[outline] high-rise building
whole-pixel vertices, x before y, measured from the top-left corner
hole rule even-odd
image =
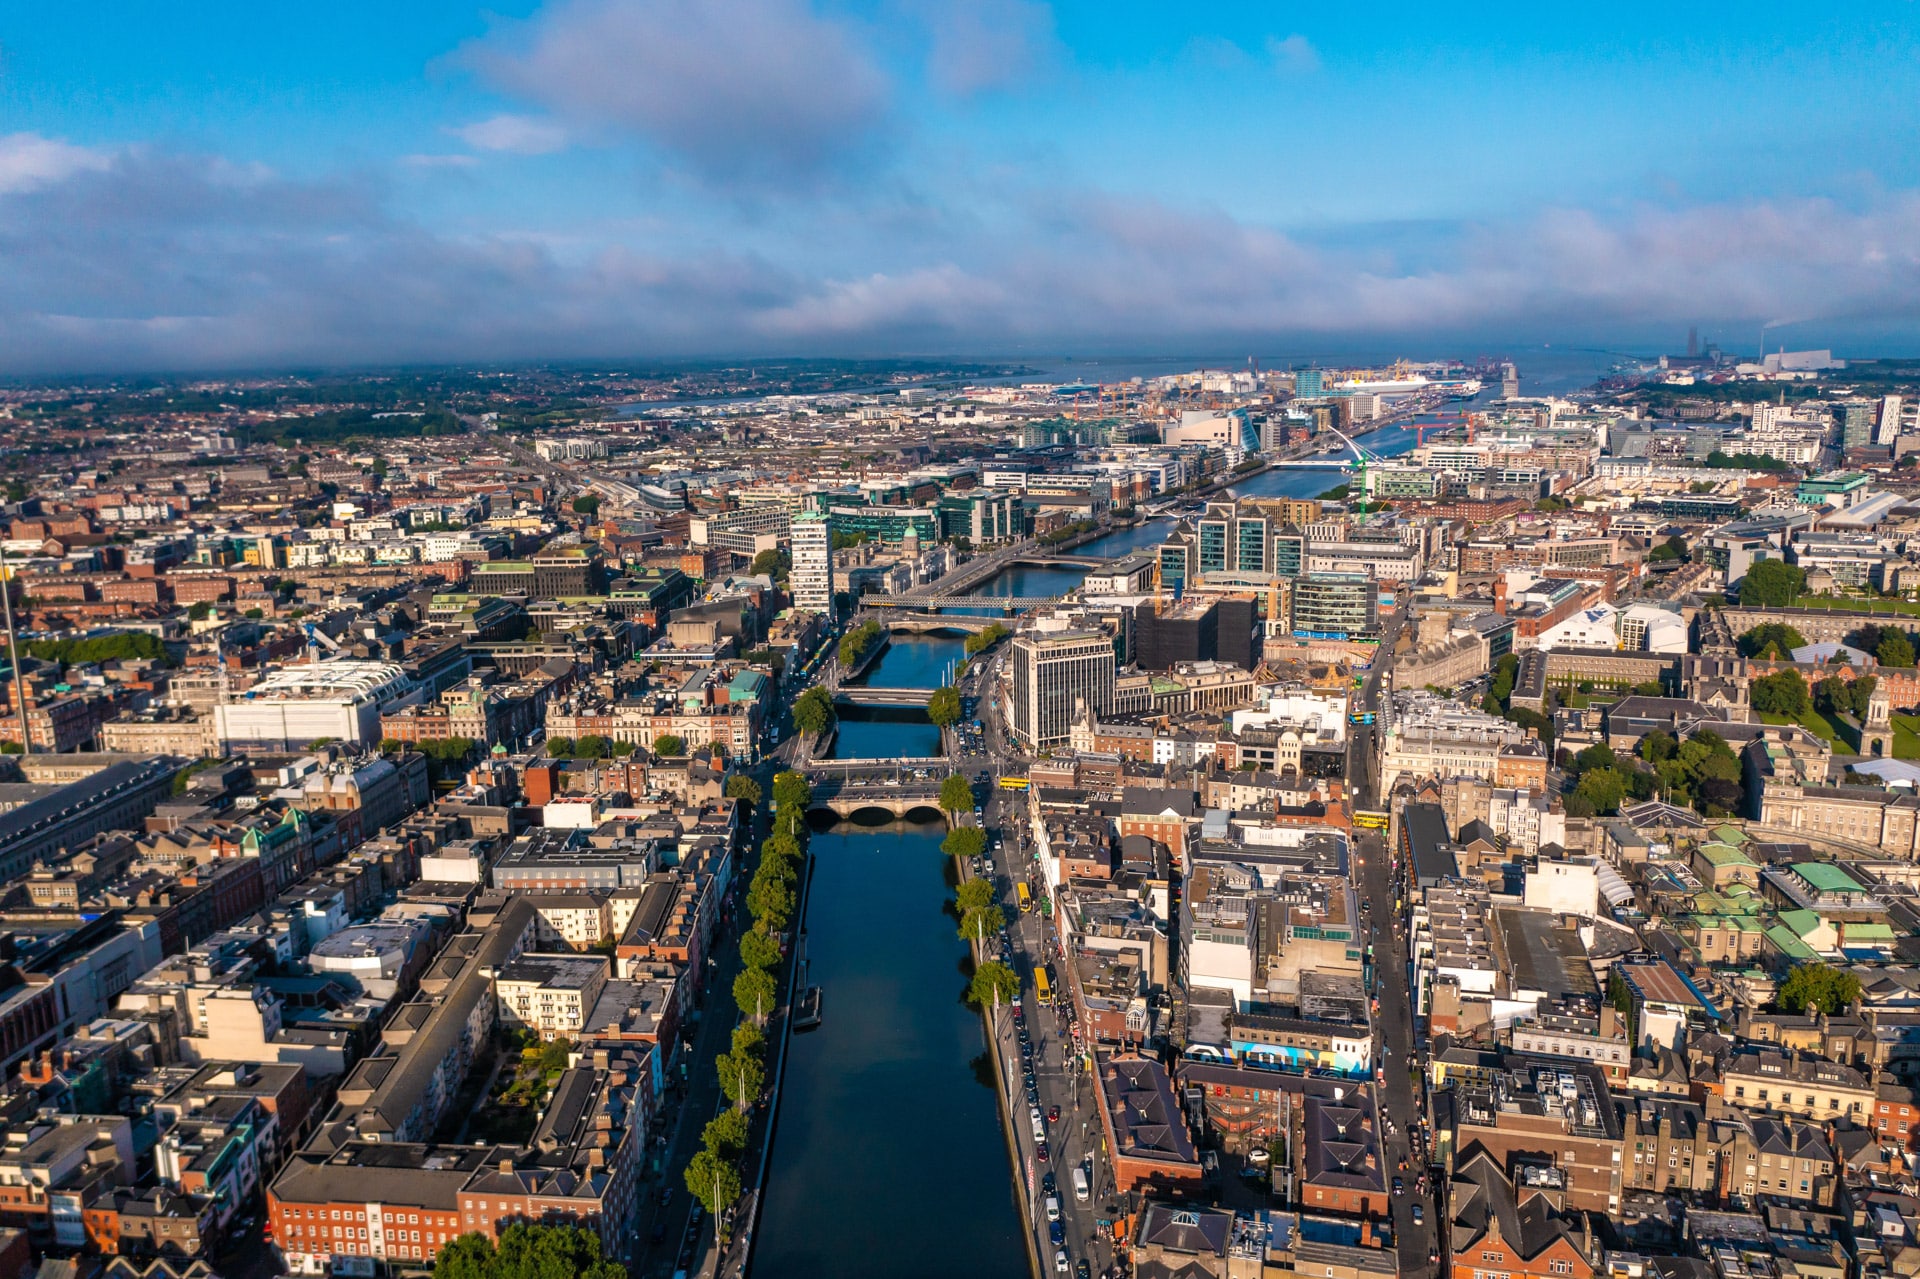
[[[1309,573],[1296,580],[1293,593],[1293,628],[1296,634],[1343,636],[1372,633],[1376,628],[1379,584],[1364,574],[1334,573]]]
[[[1257,509],[1228,501],[1208,503],[1205,512],[1196,524],[1198,543],[1198,570],[1203,574],[1228,572],[1261,574],[1270,571],[1267,561],[1269,522]]]
[[[790,586],[795,606],[799,609],[831,615],[833,602],[832,519],[824,514],[810,513],[794,517],[791,527],[792,555]]]
[[[1842,401],[1835,410],[1842,447],[1847,450],[1873,444],[1874,426],[1877,405],[1873,401],[1861,399]]]
[[[1323,373],[1315,368],[1295,372],[1295,397],[1299,399],[1317,398],[1323,394]]]
[[[1902,417],[1902,397],[1898,395],[1890,395],[1881,397],[1879,415],[1873,442],[1881,445],[1894,444],[1900,433]]]
[[[1013,645],[1012,668],[1013,735],[1024,745],[1033,750],[1067,743],[1078,707],[1083,705],[1097,714],[1107,713],[1112,705],[1117,667],[1111,638],[1098,630],[1072,630],[1046,634],[1030,633],[1019,636]]]

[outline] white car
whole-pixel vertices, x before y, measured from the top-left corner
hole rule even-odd
[[[1058,1249],[1055,1255],[1055,1269],[1058,1274],[1069,1274],[1070,1265],[1068,1255],[1065,1249]]]

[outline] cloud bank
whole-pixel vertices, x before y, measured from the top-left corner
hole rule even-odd
[[[1493,332],[1626,333],[1699,321],[1742,325],[1785,314],[1867,329],[1911,328],[1920,318],[1920,192],[1895,192],[1857,209],[1818,199],[1724,204],[1677,210],[1647,205],[1618,215],[1554,207],[1504,225],[1460,225],[1404,267],[1388,252],[1321,246],[1202,207],[1068,188],[1008,201],[990,220],[936,237],[908,260],[841,273],[809,268],[807,253],[713,249],[689,253],[622,242],[563,259],[534,237],[442,235],[390,212],[378,185],[366,180],[302,181],[208,157],[140,147],[105,153],[24,134],[0,140],[0,367],[19,372],[699,354],[1156,348],[1216,339],[1466,335]]]

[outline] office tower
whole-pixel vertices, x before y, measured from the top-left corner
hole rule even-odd
[[[1082,703],[1097,714],[1108,712],[1112,704],[1117,669],[1112,641],[1102,630],[1075,630],[1046,634],[1023,634],[1014,641],[1012,657],[1012,695],[1013,729],[1016,739],[1030,749],[1042,749],[1068,742],[1077,705]]]
[[[1323,373],[1318,369],[1299,370],[1295,375],[1295,397],[1301,399],[1317,398],[1323,394]]]
[[[792,555],[790,586],[795,607],[803,610],[831,615],[833,601],[832,519],[817,512],[794,517],[791,527]]]
[[[1343,637],[1371,633],[1377,628],[1379,584],[1364,574],[1320,573],[1302,576],[1296,581],[1293,594],[1293,628],[1296,634]]]

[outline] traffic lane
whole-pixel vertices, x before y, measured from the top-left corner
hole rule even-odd
[[[1413,1156],[1412,1135],[1418,1114],[1408,1068],[1416,1053],[1407,977],[1405,937],[1389,907],[1377,914],[1368,911],[1368,924],[1375,951],[1381,1003],[1377,1023],[1388,1051],[1381,1065],[1385,1084],[1379,1089],[1387,1118],[1393,1123],[1393,1131],[1387,1138],[1388,1159],[1394,1175],[1402,1177],[1404,1185],[1412,1186],[1422,1169]],[[1412,1191],[1393,1197],[1393,1215],[1403,1273],[1425,1272],[1439,1218],[1418,1225],[1411,1221],[1411,1207],[1416,1200]],[[1369,901],[1390,902],[1391,857],[1383,839],[1371,833],[1360,841],[1360,866]],[[1408,1166],[1404,1171],[1398,1166],[1404,1158]]]
[[[1084,1258],[1095,1268],[1105,1265],[1105,1246],[1097,1230],[1098,1212],[1092,1195],[1084,1206],[1072,1194],[1072,1169],[1090,1165],[1090,1180],[1098,1182],[1098,1115],[1093,1103],[1092,1081],[1079,1072],[1073,1059],[1070,1029],[1065,1016],[1037,1002],[1029,982],[1023,987],[1026,1023],[1034,1048],[1036,1089],[1043,1118],[1054,1105],[1060,1107],[1060,1120],[1045,1123],[1051,1159],[1036,1178],[1036,1186],[1046,1171],[1053,1171],[1062,1217],[1065,1245],[1053,1245],[1044,1217],[1044,1196],[1036,1197],[1037,1237],[1049,1241],[1043,1259],[1050,1270],[1057,1247],[1065,1246],[1071,1261]],[[1014,930],[1017,951],[1027,960],[1029,973],[1046,960],[1051,931],[1047,919],[1037,913],[1020,917],[1023,924]],[[1017,1111],[1027,1116],[1031,1128],[1030,1109]],[[1025,1105],[1024,1090],[1019,1099]]]

